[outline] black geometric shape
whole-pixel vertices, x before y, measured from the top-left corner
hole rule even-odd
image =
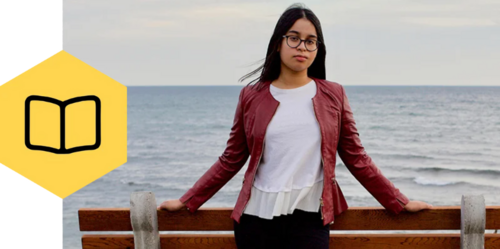
[[[32,150],[39,150],[59,154],[70,154],[76,152],[90,150],[95,150],[100,147],[101,141],[101,101],[96,95],[92,95],[76,97],[65,101],[61,101],[53,98],[35,95],[30,95],[25,102],[25,145]],[[84,101],[94,101],[96,106],[96,135],[95,144],[91,145],[80,146],[68,149],[65,146],[65,113],[67,105]],[[31,101],[42,101],[54,104],[60,107],[60,149],[50,147],[30,144],[30,105]]]

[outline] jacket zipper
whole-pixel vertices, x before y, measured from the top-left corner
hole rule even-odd
[[[259,165],[260,165],[261,159],[263,155],[264,151],[265,141],[265,135],[267,132],[267,125],[266,128],[264,132],[264,136],[262,148],[260,157],[259,158],[258,162],[252,175],[253,175],[253,177],[252,184],[250,188],[252,188],[255,180],[255,175]],[[244,209],[243,207],[241,214],[239,215],[242,215],[248,204],[250,197],[249,197],[245,204]],[[280,103],[278,101],[278,107],[276,109],[279,107]],[[273,117],[274,115],[275,113],[273,113]],[[250,190],[250,194],[251,196],[251,192]],[[274,111],[276,112],[276,110]]]
[[[324,172],[324,163],[322,155],[322,146],[321,146],[323,138],[322,139],[322,134],[321,127],[319,121],[319,120],[317,117],[315,105],[314,99],[312,99],[313,105],[313,109],[317,122],[318,120],[318,125],[320,128],[320,136],[321,140],[320,145],[320,156],[323,169]],[[320,209],[321,217],[322,221],[324,219],[323,212],[322,210],[324,205],[322,197],[324,190],[324,182],[322,188],[322,193],[320,199]]]
[[[258,163],[255,170],[254,171],[252,175],[253,175],[253,177],[252,184],[250,188],[254,187],[253,186],[253,184],[255,180],[255,175],[259,165],[260,165],[260,162],[264,151],[264,147],[265,141],[263,143],[261,154],[259,158]],[[244,208],[242,210],[241,214],[243,214],[243,213],[246,208],[246,207],[248,204],[250,197],[249,197],[245,204]],[[250,191],[250,196],[251,194],[251,189]]]
[[[324,205],[322,197],[324,190],[324,182],[322,188],[322,193],[320,199],[320,209],[321,217],[322,221],[324,219],[322,210]],[[323,160],[321,157],[322,166],[324,169],[324,165]]]

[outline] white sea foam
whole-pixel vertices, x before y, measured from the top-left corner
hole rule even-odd
[[[450,185],[460,183],[456,181],[450,181],[435,179],[431,179],[424,177],[420,176],[415,178],[414,177],[414,182],[421,185],[426,185],[441,186]]]

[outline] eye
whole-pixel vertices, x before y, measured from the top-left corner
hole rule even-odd
[[[307,44],[309,45],[313,45],[316,44],[316,40],[307,40]]]
[[[298,41],[300,39],[296,36],[290,36],[289,39],[294,42]]]

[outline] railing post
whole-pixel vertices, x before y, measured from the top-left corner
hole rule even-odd
[[[484,236],[485,230],[486,212],[484,196],[482,195],[476,196],[468,195],[466,196],[462,195],[461,206],[461,249],[483,249],[485,237]]]
[[[130,205],[130,212],[131,220],[134,236],[134,241],[135,249],[160,249],[160,243],[158,227],[157,208],[154,192],[134,192],[131,194]]]

